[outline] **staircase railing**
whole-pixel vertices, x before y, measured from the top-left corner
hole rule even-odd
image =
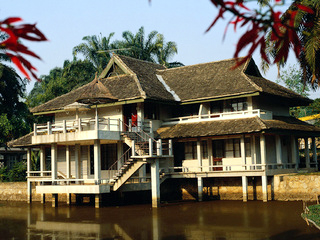
[[[121,169],[122,168],[118,166],[123,166],[129,163],[129,158],[130,160],[132,148],[131,147],[123,153],[120,158],[109,167],[108,172],[108,178],[109,180],[114,178],[119,172],[120,174]],[[123,165],[120,164],[123,163]]]

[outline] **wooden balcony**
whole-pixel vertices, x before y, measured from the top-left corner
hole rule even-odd
[[[256,110],[251,110],[232,112],[216,113],[197,115],[179,117],[166,119],[164,120],[163,125],[174,125],[180,123],[188,123],[206,121],[211,121],[227,119],[231,119],[246,118],[250,117],[257,116],[263,119],[272,119],[272,112],[267,110],[255,109]]]

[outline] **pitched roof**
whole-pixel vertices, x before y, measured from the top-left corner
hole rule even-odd
[[[167,84],[180,98],[182,102],[185,102],[204,99],[217,98],[246,94],[257,93],[255,92],[265,93],[295,100],[300,104],[304,105],[310,103],[309,99],[297,94],[290,90],[263,78],[259,72],[252,58],[245,64],[237,68],[233,69],[236,64],[236,58],[224,60],[176,68],[157,71]]]
[[[230,97],[256,93],[276,96],[289,101],[284,101],[288,106],[307,105],[312,101],[277,84],[262,78],[257,67],[252,59],[242,66],[232,70],[236,63],[236,59],[231,59],[176,68],[168,69],[161,65],[124,56],[114,55],[110,61],[106,69],[102,72],[100,81],[106,88],[112,96],[120,101],[125,100],[142,98],[143,99],[150,99],[168,101],[188,102],[196,100],[211,99],[218,99],[222,97]],[[30,111],[34,113],[61,110],[65,106],[74,102],[85,93],[97,96],[100,91],[85,91],[90,88],[90,83],[31,109]],[[118,64],[123,71],[110,77],[105,77],[114,64]]]
[[[320,129],[314,126],[301,121],[295,118],[291,117],[276,117],[272,120],[263,120],[258,117],[250,117],[252,118],[247,118],[224,120],[218,120],[205,122],[193,123],[187,123],[179,124],[169,127],[162,127],[157,130],[157,132],[161,138],[165,139],[170,138],[181,138],[196,137],[217,136],[230,135],[250,133],[256,133],[264,131],[268,131],[269,132],[282,130],[287,131],[312,132],[312,133],[320,136]]]
[[[99,79],[95,78],[93,81],[86,85],[86,86],[81,94],[78,98],[77,100],[78,102],[87,103],[95,103],[106,102],[117,101],[117,98],[112,95],[109,90]]]
[[[158,79],[156,75],[157,70],[163,70],[167,69],[164,66],[154,63],[128,57],[127,56],[115,55],[115,58],[119,59],[135,74],[144,93],[146,98],[164,100],[174,100],[173,96],[167,91],[163,85]]]
[[[21,137],[17,139],[15,139],[7,143],[7,146],[10,147],[24,147],[28,146],[32,144],[32,137],[34,133],[32,132],[28,134]]]

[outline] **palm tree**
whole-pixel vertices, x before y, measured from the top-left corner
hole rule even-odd
[[[294,25],[301,42],[302,48],[299,57],[300,66],[303,72],[301,81],[309,85],[314,89],[318,88],[320,84],[320,23],[320,1],[316,0],[295,0],[289,7],[282,17],[285,22],[286,18],[286,13],[290,13],[293,9],[294,11],[298,10],[298,14],[296,16]],[[266,40],[267,45],[268,55],[272,60],[276,53],[282,50],[281,46],[277,49],[274,47],[276,42],[270,41],[270,33]],[[296,4],[300,4],[306,6],[310,8],[314,11],[314,15],[304,11],[298,9]],[[269,66],[265,61],[262,61],[262,68],[264,71],[268,70]],[[285,64],[285,62],[278,63],[278,69],[282,68]]]
[[[114,35],[114,33],[110,33],[108,37],[101,37],[103,36],[97,37],[96,35],[90,36],[85,36],[82,40],[86,42],[82,43],[77,46],[76,45],[73,49],[73,54],[76,59],[77,54],[79,53],[83,54],[86,59],[93,63],[93,64],[96,68],[97,71],[100,72],[104,69],[110,59],[110,52],[114,47],[113,43],[109,42]]]
[[[145,34],[144,27],[140,27],[140,28],[136,34],[134,34],[130,31],[126,31],[122,33],[122,36],[124,40],[116,42],[116,48],[121,49],[127,49],[122,52],[123,55],[129,56],[134,58],[148,61],[155,62],[155,61],[154,57],[157,51],[157,47],[155,43],[155,38],[158,33],[157,31],[153,31],[149,33],[147,37],[145,39]]]
[[[184,66],[182,63],[178,62],[169,62],[169,61],[173,56],[173,55],[177,54],[177,44],[174,42],[172,41],[166,42],[165,43],[163,34],[157,34],[156,44],[157,50],[156,55],[157,61],[158,63],[167,67],[170,68],[182,66]]]

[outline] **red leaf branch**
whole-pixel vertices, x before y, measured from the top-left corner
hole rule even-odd
[[[36,69],[22,54],[28,55],[39,59],[41,58],[33,52],[29,50],[26,46],[21,43],[20,39],[23,39],[31,41],[46,41],[47,39],[44,35],[36,26],[36,24],[15,24],[18,22],[22,21],[22,19],[18,17],[13,17],[3,20],[5,21],[0,21],[0,31],[6,33],[6,39],[0,42],[0,47],[22,73],[26,78],[30,80],[30,73],[36,80],[40,81],[35,73]]]

